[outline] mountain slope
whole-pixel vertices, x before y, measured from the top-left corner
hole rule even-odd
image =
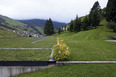
[[[25,24],[14,20],[8,17],[0,15],[0,27],[4,27],[4,28],[12,30],[25,31],[34,33],[35,31],[30,27]]]
[[[32,19],[28,20],[16,20],[19,21],[23,23],[27,24],[31,27],[39,26],[40,27],[43,29],[45,25],[46,20],[38,19]],[[66,25],[66,23],[59,22],[53,21],[53,23],[54,27],[57,31],[59,27]]]
[[[15,33],[11,32],[13,31],[7,28],[3,27],[0,25],[0,40],[1,38],[4,39],[11,39],[15,37],[16,37]]]

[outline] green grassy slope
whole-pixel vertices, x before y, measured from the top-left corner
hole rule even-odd
[[[95,61],[97,60],[102,61],[102,60],[109,61],[107,60],[115,61],[116,59],[116,43],[114,42],[110,42],[104,41],[109,39],[108,36],[115,35],[116,37],[116,33],[113,33],[112,30],[107,29],[105,26],[101,26],[96,29],[86,31],[82,31],[77,33],[64,32],[61,34],[60,35],[58,34],[56,35],[64,39],[67,44],[70,48],[71,55],[70,60],[81,61],[79,60],[88,61]],[[116,77],[116,64],[76,64],[78,65],[74,64],[76,65],[69,65],[57,67],[55,67],[31,73],[28,73],[17,76],[20,77]],[[100,23],[103,24],[107,22],[104,20]]]
[[[86,31],[82,31],[77,33],[71,32],[73,33],[69,32],[65,32],[59,35],[60,34],[56,34],[56,36],[58,36],[64,39],[66,43],[69,47],[71,51],[69,52],[71,52],[70,59],[72,61],[79,61],[83,60],[84,61],[89,61],[87,60],[91,61],[92,59],[92,61],[101,60],[101,61],[106,60],[104,61],[112,60],[116,60],[116,56],[114,55],[116,55],[115,50],[116,52],[116,47],[115,49],[116,43],[114,42],[108,42],[104,40],[110,39],[108,37],[108,36],[115,35],[116,35],[116,34],[112,32],[113,31],[108,29],[104,26],[101,26],[96,29]],[[50,37],[42,41],[36,43],[32,43],[34,40],[34,38],[27,38],[23,37],[17,38],[17,37],[13,39],[0,39],[0,44],[1,42],[0,47],[3,48],[51,48],[53,45],[56,39],[56,37],[52,36],[50,36]],[[104,23],[104,21],[101,22]]]
[[[0,26],[4,25],[9,27],[10,28],[11,28],[22,31],[23,30],[29,32],[35,32],[32,28],[27,26],[27,25],[14,20],[8,17],[0,15],[0,18],[5,21],[1,23],[0,24],[3,24],[1,25]],[[6,26],[6,28],[7,28],[7,27]]]
[[[40,41],[36,43],[31,43],[34,42],[34,38],[32,37],[29,38],[25,37],[17,37],[13,39],[0,39],[0,48],[51,48],[53,45],[56,39],[56,37],[51,36],[50,35],[47,39]],[[38,39],[39,39],[39,38],[38,37]]]
[[[0,15],[0,18],[2,18],[8,23],[11,25],[27,25],[22,23],[21,23],[12,19],[9,18],[5,16]]]
[[[99,27],[96,29],[86,31],[82,31],[77,33],[73,33],[67,32],[63,33],[60,35],[59,36],[63,38],[64,38],[65,41],[69,47],[71,51],[71,58],[70,60],[78,61],[79,59],[79,61],[82,60],[116,60],[116,55],[115,57],[116,53],[115,52],[116,50],[115,45],[116,47],[116,43],[112,42],[110,42],[104,41],[108,39],[108,36],[112,35],[116,35],[115,33],[111,32],[112,31],[108,29],[104,26],[100,26],[102,27]]]
[[[11,31],[13,30],[10,30],[1,26],[0,27],[0,39],[3,39],[8,38],[6,39],[11,38],[13,38],[17,36]]]
[[[44,34],[44,32],[41,27],[37,26],[34,27],[43,34]]]
[[[53,67],[53,68],[46,69],[39,71],[31,73],[23,74],[16,77],[116,77],[116,72],[115,74],[116,70],[116,64],[78,64],[76,65],[69,65],[57,67]]]

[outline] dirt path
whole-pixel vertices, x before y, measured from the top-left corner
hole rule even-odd
[[[36,41],[35,41],[31,43],[35,43],[43,40],[49,37],[47,35],[46,37],[42,37],[42,38]]]

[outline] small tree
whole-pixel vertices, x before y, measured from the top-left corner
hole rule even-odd
[[[59,35],[61,32],[61,28],[59,28],[58,31]]]
[[[109,29],[113,29],[114,32],[116,32],[116,23],[112,22],[110,22],[106,25]]]
[[[78,19],[78,24],[77,22],[78,27],[77,28],[77,32],[81,31],[81,25],[82,27],[81,19]]]
[[[69,30],[71,32],[73,32],[73,20],[71,20]]]
[[[66,32],[67,26],[65,25],[64,27]]]
[[[85,30],[87,30],[89,25],[89,20],[87,16],[86,16],[83,21],[82,25],[82,29]]]
[[[77,32],[78,30],[78,16],[77,14],[75,21],[73,23],[73,31]]]
[[[57,39],[57,40],[55,44],[52,49],[54,50],[53,53],[54,51],[53,56],[54,57],[56,61],[61,60],[66,60],[70,59],[70,52],[68,47],[64,41],[64,39],[58,38]]]
[[[79,16],[77,14],[75,21],[73,23],[73,31],[77,32],[81,31],[81,19],[77,17]]]

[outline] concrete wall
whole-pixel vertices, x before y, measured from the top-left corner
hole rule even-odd
[[[22,66],[0,66],[0,77],[12,77],[20,74],[25,73],[31,72],[43,69],[48,68],[55,66],[56,65],[50,65],[48,66],[35,66],[37,67],[33,66],[29,66],[31,67],[25,66],[26,67]]]

